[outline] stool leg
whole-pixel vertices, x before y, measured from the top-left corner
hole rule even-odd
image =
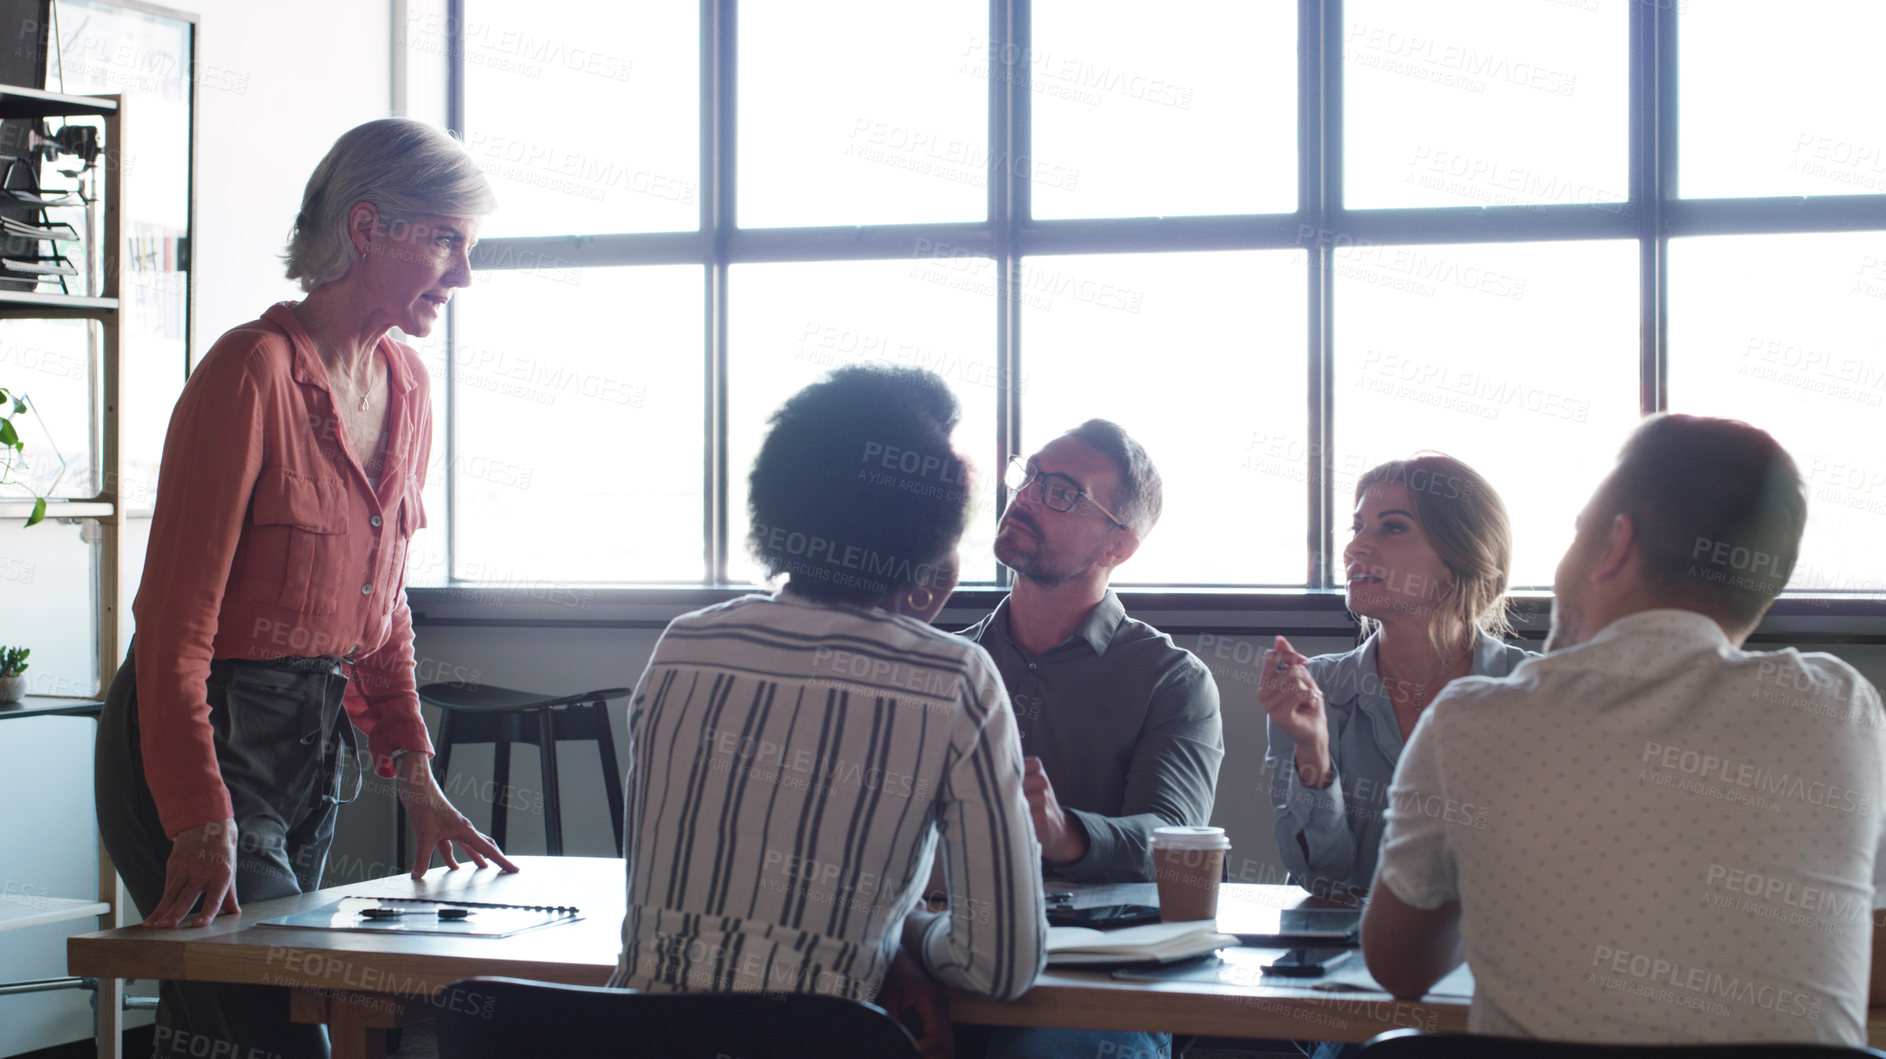
[[[601,719],[600,732],[597,737],[606,795],[608,800],[613,828],[613,835],[619,857],[623,856],[625,839],[623,819],[625,808],[621,779],[613,744],[612,729],[609,720],[607,700],[598,700],[593,707]]]
[[[442,710],[438,738],[434,756],[431,765],[436,778],[443,788],[449,768],[449,762],[454,740],[455,719],[453,710]]]
[[[555,711],[547,709],[539,712],[539,726],[543,791],[544,795],[544,822],[547,853],[552,856],[563,856],[563,836],[561,827],[555,725]]]
[[[509,789],[510,777],[510,757],[511,743],[507,732],[501,730],[494,739],[494,787],[491,808],[491,839],[501,849],[506,848],[508,819],[511,796]]]

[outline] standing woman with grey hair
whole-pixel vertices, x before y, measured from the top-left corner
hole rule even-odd
[[[456,140],[420,122],[385,118],[343,134],[310,177],[286,257],[288,274],[308,293],[222,335],[193,371],[169,421],[131,651],[112,683],[97,735],[96,795],[101,835],[148,927],[201,926],[247,902],[311,891],[320,883],[350,757],[361,785],[354,728],[364,731],[377,774],[396,779],[419,841],[413,876],[423,875],[435,849],[455,869],[454,843],[479,866],[515,867],[447,801],[428,768],[431,747],[416,698],[411,617],[403,584],[408,539],[425,522],[420,498],[433,434],[427,376],[416,353],[388,333],[426,336],[456,289],[470,284],[468,250],[494,201],[484,177]],[[285,988],[161,982],[157,1053],[327,1056],[325,1030],[290,1022]]]

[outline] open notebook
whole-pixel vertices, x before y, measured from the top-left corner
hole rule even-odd
[[[1236,936],[1218,932],[1208,920],[1171,923],[1156,923],[1105,931],[1082,927],[1058,926],[1048,928],[1048,961],[1049,966],[1086,966],[1144,962],[1168,962],[1208,954],[1222,947],[1238,945]]]

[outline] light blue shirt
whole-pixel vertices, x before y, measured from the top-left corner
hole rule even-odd
[[[1325,790],[1304,787],[1294,765],[1296,744],[1272,722],[1267,722],[1269,747],[1266,758],[1275,834],[1281,857],[1293,880],[1317,896],[1369,890],[1374,878],[1384,828],[1389,788],[1405,743],[1377,667],[1378,636],[1350,652],[1312,657],[1305,666],[1323,692],[1334,778]],[[1523,660],[1537,655],[1482,633],[1476,641],[1471,676],[1506,676]]]

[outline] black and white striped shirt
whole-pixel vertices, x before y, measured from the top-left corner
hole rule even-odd
[[[1037,844],[1021,788],[1022,764],[1014,717],[997,672],[982,648],[918,622],[871,609],[817,604],[784,592],[775,597],[751,596],[677,618],[665,632],[634,694],[630,716],[631,759],[626,794],[628,905],[622,957],[610,984],[644,989],[822,993],[872,1000],[899,943],[901,923],[921,898],[939,842],[948,881],[949,912],[925,938],[923,962],[941,981],[958,988],[1008,999],[1026,991],[1043,965],[1046,928]]]

